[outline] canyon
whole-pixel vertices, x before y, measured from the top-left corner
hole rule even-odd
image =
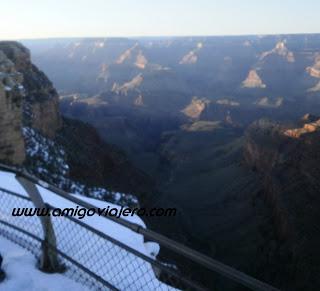
[[[1,109],[0,130],[1,134],[0,143],[0,159],[2,163],[23,167],[40,178],[64,189],[73,192],[76,185],[85,185],[91,189],[91,193],[95,189],[107,188],[109,192],[139,193],[140,197],[146,192],[152,191],[153,187],[151,179],[146,175],[137,170],[131,165],[124,152],[117,148],[104,142],[99,136],[95,129],[86,124],[63,117],[59,108],[59,96],[49,79],[31,61],[30,52],[27,48],[16,42],[0,42],[0,97]],[[106,171],[109,178],[105,179]]]
[[[43,136],[52,140],[64,149],[71,178],[94,187],[107,187],[115,191],[134,194],[142,205],[148,207],[177,207],[177,217],[147,219],[148,226],[283,290],[318,290],[320,286],[317,274],[319,259],[317,248],[320,237],[317,222],[319,166],[319,122],[320,118],[319,63],[320,34],[303,35],[252,36],[230,37],[116,38],[26,40],[21,42],[31,50],[33,62],[49,77],[53,84],[31,63],[28,51],[20,46],[6,43],[0,45],[0,65],[10,62],[3,71],[10,72],[10,77],[0,78],[0,101],[7,106],[0,121],[0,129],[11,125],[10,136],[1,135],[0,158],[9,157],[11,162],[32,165],[26,149],[28,142],[21,132],[21,124],[28,121],[28,126]],[[199,279],[224,290],[240,290],[217,278],[208,278],[203,270],[197,270]],[[168,254],[160,253],[164,261],[175,264],[184,272],[189,272],[182,262],[168,260]],[[6,86],[14,81],[13,89],[23,85],[25,92],[6,91]],[[31,113],[25,121],[24,112]]]

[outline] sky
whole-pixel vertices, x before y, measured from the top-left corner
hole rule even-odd
[[[171,36],[264,34],[303,33],[320,33],[320,0],[158,0],[23,0],[0,0],[0,39],[15,39],[65,37],[101,37],[124,36],[130,37],[135,36]]]

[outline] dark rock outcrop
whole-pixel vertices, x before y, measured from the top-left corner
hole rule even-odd
[[[0,49],[0,160],[6,162],[17,164],[21,164],[25,158],[25,148],[23,136],[21,131],[22,119],[22,93],[20,89],[21,87],[21,75],[15,70],[14,65]]]
[[[22,132],[23,126],[30,126],[38,130],[45,136],[52,138],[61,126],[61,119],[58,106],[58,96],[49,79],[31,63],[29,51],[19,43],[13,42],[0,42],[0,85],[1,123],[0,127],[1,135],[0,156],[1,160],[15,164],[22,164],[25,160],[25,153],[24,138]]]
[[[275,237],[265,240],[265,246],[261,256],[266,256],[262,273],[269,274],[269,281],[286,290],[319,290],[320,284],[317,274],[317,269],[320,263],[318,247],[320,240],[320,234],[317,222],[320,218],[318,209],[320,204],[319,192],[320,186],[320,172],[319,168],[320,160],[319,150],[320,142],[320,132],[316,130],[309,131],[293,136],[289,134],[288,126],[284,126],[268,121],[258,121],[247,132],[247,140],[245,148],[245,162],[260,175],[263,187],[261,196],[269,210],[269,215],[272,219],[273,225],[273,230],[269,230],[269,238],[273,232]],[[273,252],[268,251],[273,245]],[[269,270],[275,270],[271,275]],[[313,278],[312,282],[307,278]]]
[[[57,143],[63,146],[66,152],[67,160],[69,167],[69,174],[72,179],[80,182],[88,186],[96,186],[103,187],[124,193],[133,193],[139,196],[141,202],[154,192],[155,188],[151,179],[146,175],[132,166],[123,151],[119,150],[116,146],[110,145],[102,140],[95,129],[91,126],[82,122],[70,119],[64,118],[63,127],[58,133],[56,139]]]
[[[24,140],[21,129],[22,127],[22,118],[23,88],[22,84],[23,80],[23,76],[17,69],[17,67],[14,62],[15,59],[20,66],[23,62],[25,55],[23,54],[18,56],[17,50],[10,50],[8,46],[3,46],[3,43],[0,43],[0,134],[0,160],[6,162],[16,164],[21,164],[25,159],[25,149]]]
[[[20,44],[15,42],[0,42],[0,49],[9,59],[13,64],[16,71],[20,73],[22,78],[21,83],[24,89],[24,96],[25,101],[29,102],[31,106],[31,126],[40,131],[44,135],[51,138],[54,137],[55,133],[62,125],[61,118],[59,111],[58,102],[59,98],[57,93],[52,84],[45,74],[39,70],[36,66],[32,64],[29,50]]]

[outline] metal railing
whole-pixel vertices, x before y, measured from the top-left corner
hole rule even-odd
[[[13,207],[34,207],[30,199],[22,195],[0,188],[0,233],[10,239],[31,251],[35,256],[39,258],[44,244],[58,254],[60,263],[64,266],[65,274],[71,278],[95,290],[173,290],[177,289],[186,290],[212,290],[212,286],[201,286],[199,278],[191,278],[185,272],[181,272],[148,256],[83,222],[70,216],[56,217],[51,217],[56,240],[56,246],[51,245],[44,238],[39,217],[12,217],[10,212]],[[147,229],[139,225],[120,218],[108,216],[102,216],[142,236],[144,240],[158,243],[161,249],[165,249],[176,256],[180,256],[183,261],[198,267],[211,276],[221,275],[242,286],[254,290],[279,290],[269,285],[217,261],[160,234]],[[14,173],[17,177],[21,177],[54,193],[58,196],[85,208],[95,208],[97,207],[40,180],[21,169],[7,166],[0,164],[0,169]],[[47,204],[48,209],[54,207]]]

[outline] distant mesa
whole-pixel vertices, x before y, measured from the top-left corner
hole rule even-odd
[[[311,76],[315,78],[320,78],[320,54],[318,54],[315,56],[315,60],[313,66],[310,66],[306,68],[307,73]]]
[[[318,52],[315,56],[314,63],[313,65],[306,68],[306,71],[311,77],[319,79],[320,77],[320,55]],[[319,92],[320,90],[320,80],[315,86],[309,89],[308,88],[308,92]]]
[[[117,59],[115,63],[119,65],[125,63],[130,61],[128,60],[132,60],[133,64],[140,69],[145,69],[146,65],[148,64],[148,60],[147,59],[143,54],[143,53],[141,49],[139,49],[139,45],[136,43],[134,46],[128,49],[120,55]]]
[[[115,63],[118,64],[122,64],[127,60],[131,58],[132,52],[138,45],[139,44],[135,44],[134,46],[128,49],[120,55],[117,59]]]
[[[187,116],[194,119],[199,118],[201,114],[205,109],[207,105],[209,102],[210,101],[204,98],[193,97],[191,102],[187,107],[182,110],[182,114],[183,113]]]
[[[70,43],[68,47],[69,51],[68,58],[72,59],[76,57],[83,61],[83,62],[90,58],[90,55],[94,55],[99,49],[102,49],[106,47],[106,43],[105,40],[92,42],[93,43],[88,43],[84,40],[82,41],[81,41]],[[88,55],[83,55],[84,49],[83,51],[84,46],[86,49],[86,54]]]
[[[193,64],[197,63],[198,57],[195,51],[191,51],[184,56],[183,57],[180,61],[179,64]]]
[[[242,82],[242,87],[245,88],[266,88],[266,86],[261,79],[258,74],[256,70],[252,69],[253,70],[250,70],[248,75],[246,79]]]
[[[127,92],[133,90],[136,88],[140,86],[143,81],[143,77],[142,74],[139,74],[136,76],[131,80],[127,82],[122,85],[120,85],[116,83],[113,84],[112,92],[114,92],[117,94],[127,95],[129,93]]]
[[[197,63],[198,59],[198,54],[197,54],[203,47],[203,43],[199,42],[194,50],[192,50],[182,57],[182,58],[179,63],[180,64],[193,64]]]
[[[315,78],[320,78],[320,70],[313,67],[309,67],[306,69],[310,76],[314,77]]]
[[[260,57],[260,60],[263,60],[269,56],[273,54],[279,55],[280,56],[284,58],[290,63],[291,63],[295,62],[295,58],[293,52],[289,51],[285,44],[285,41],[279,41],[273,49],[269,51],[263,52]]]
[[[269,99],[271,98],[266,97],[262,97],[262,98],[255,102],[256,105],[260,107],[277,108],[281,107],[283,103],[283,97],[279,97],[274,100]]]
[[[148,64],[148,60],[146,58],[143,54],[141,50],[140,49],[137,55],[135,64],[136,66],[137,67],[141,69],[145,69],[146,65]]]
[[[320,80],[316,85],[308,90],[308,92],[319,92],[320,90]]]
[[[316,117],[314,116],[308,115],[310,116],[306,115],[302,118],[305,119],[313,120],[312,122],[306,123],[304,124],[302,128],[298,128],[286,130],[284,133],[287,136],[293,138],[299,138],[303,135],[309,133],[315,132],[320,130],[320,120],[318,116],[316,121],[315,122]]]

